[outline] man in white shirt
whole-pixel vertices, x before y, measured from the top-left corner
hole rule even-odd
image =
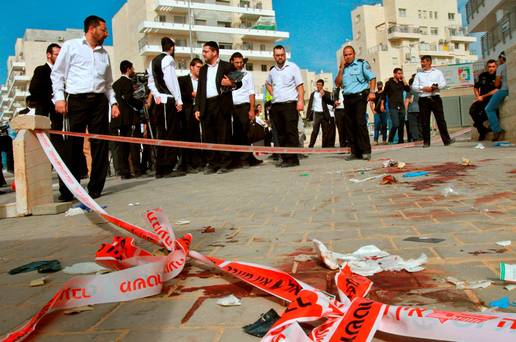
[[[445,120],[442,101],[439,91],[446,86],[446,82],[442,72],[432,67],[432,60],[431,56],[426,55],[421,57],[421,66],[423,70],[417,73],[412,84],[412,89],[420,94],[419,99],[420,114],[424,147],[430,147],[431,138],[430,133],[430,121],[431,113],[433,112],[444,145],[447,146],[455,142],[455,139],[450,138]]]
[[[111,105],[111,114],[113,118],[119,117],[119,110],[112,87],[113,81],[109,55],[102,45],[108,35],[105,20],[96,16],[90,16],[84,20],[85,37],[64,42],[51,74],[52,85],[56,112],[68,117],[70,130],[74,132],[85,132],[87,127],[89,133],[98,134],[109,134],[109,109]],[[93,198],[98,198],[103,190],[109,166],[107,141],[97,140],[90,140],[92,159],[90,179],[88,186],[89,195]],[[69,144],[65,144],[63,159],[70,169],[75,178],[79,180],[81,175],[81,160],[80,156],[83,152],[83,138],[70,137]]]
[[[175,69],[174,53],[175,51],[175,43],[170,37],[165,37],[161,39],[162,53],[154,58],[149,65],[148,74],[149,74],[148,85],[156,104],[155,110],[157,139],[166,140],[183,140],[183,132],[181,126],[181,113],[183,104],[179,85]],[[158,147],[156,153],[156,178],[186,176],[185,172],[181,170],[174,170],[180,157],[181,150],[176,148],[162,147]]]
[[[231,118],[233,107],[232,90],[241,87],[242,82],[234,82],[229,78],[229,74],[234,71],[234,67],[228,62],[220,60],[219,55],[219,47],[216,42],[210,41],[203,44],[203,54],[206,64],[201,68],[199,76],[198,87],[194,107],[194,114],[197,120],[201,121],[203,136],[203,141],[208,143],[227,144],[231,143]],[[207,154],[207,165],[204,171],[205,174],[211,174],[216,173],[221,174],[230,172],[231,157],[229,152],[221,151],[209,151]]]
[[[329,105],[333,105],[330,92],[324,90],[324,80],[320,79],[316,82],[316,90],[311,95],[309,101],[307,115],[307,121],[313,121],[313,128],[309,145],[310,148],[313,148],[317,139],[321,126],[323,131],[322,144],[322,148],[331,147],[331,136],[332,132],[331,125],[335,123],[330,114]]]
[[[243,73],[242,87],[232,91],[232,95],[234,107],[233,116],[233,138],[232,143],[236,145],[250,145],[248,137],[251,122],[255,120],[255,88],[252,74],[243,68],[247,61],[240,52],[235,52],[230,59],[230,63],[234,66],[235,70]],[[252,153],[235,153],[235,167],[245,167],[258,165],[263,162],[256,159]]]
[[[299,112],[304,110],[304,85],[299,67],[293,62],[287,61],[285,48],[280,45],[273,48],[273,56],[276,64],[270,71],[266,81],[266,85],[267,89],[272,96],[272,106],[270,112],[270,116],[278,133],[279,139],[279,145],[282,147],[299,147],[299,137],[298,130]],[[298,155],[292,154],[283,154],[282,161],[279,167],[290,167],[299,165],[299,160]]]
[[[193,108],[197,92],[199,79],[200,70],[204,63],[198,58],[194,58],[190,63],[190,73],[184,76],[178,77],[183,104],[183,114],[185,121],[185,133],[184,135],[185,141],[194,142],[201,142],[200,129],[199,121],[197,121],[194,115]],[[191,149],[183,149],[182,154],[182,159],[180,169],[188,173],[199,173],[204,165],[203,155],[201,150]]]

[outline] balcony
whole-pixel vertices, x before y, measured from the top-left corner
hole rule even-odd
[[[469,36],[464,28],[460,27],[461,28],[453,27],[447,27],[446,29],[447,37],[450,41],[455,42],[474,43],[477,41],[476,37]]]
[[[193,32],[199,32],[229,34],[240,35],[244,38],[254,38],[266,39],[272,41],[277,41],[287,39],[290,37],[288,32],[268,30],[247,28],[222,27],[198,25],[192,25],[191,28]],[[189,24],[183,24],[162,22],[144,21],[139,26],[138,31],[141,33],[156,33],[169,34],[177,32],[187,32],[191,29]]]
[[[275,16],[275,11],[273,10],[260,8],[262,7],[257,4],[261,4],[261,2],[257,2],[254,7],[249,2],[241,1],[239,6],[222,5],[193,1],[160,0],[156,0],[155,5],[155,11],[160,12],[164,12],[187,13],[189,8],[195,10],[203,10],[236,13],[249,16]]]
[[[11,70],[14,71],[24,71],[26,66],[25,62],[21,61],[16,61],[11,64]]]
[[[14,95],[14,100],[17,101],[21,102],[25,101],[26,97],[30,95],[31,94],[27,91],[17,90],[15,90]]]
[[[419,28],[420,27],[416,27],[405,25],[394,25],[389,27],[388,32],[388,39],[390,40],[407,39],[412,39],[417,40],[421,38],[421,32]]]
[[[469,0],[466,5],[466,17],[468,25],[469,32],[483,32],[488,31],[489,28],[496,24],[496,16],[495,12],[499,9],[508,6],[513,1],[509,0]]]
[[[15,75],[13,79],[13,84],[16,86],[21,86],[26,84],[30,82],[31,78],[29,76],[23,75]]]
[[[419,47],[419,54],[420,56],[424,55],[428,55],[436,57],[453,57],[453,48],[445,46],[441,46],[437,44],[420,44]]]
[[[482,55],[486,60],[489,56],[493,57],[502,50],[516,43],[516,7],[508,13],[495,25],[489,29],[481,39]]]
[[[380,44],[375,46],[374,46],[368,49],[368,54],[375,54],[381,52],[385,52],[389,51],[389,49],[387,45]]]
[[[225,59],[229,59],[232,54],[238,51],[244,55],[244,57],[248,58],[252,60],[258,60],[271,61],[273,57],[272,54],[272,50],[263,51],[257,50],[251,50],[239,49],[237,45],[234,49],[220,49],[220,56]],[[161,45],[147,42],[144,40],[139,42],[139,47],[140,55],[145,56],[154,56],[162,52]],[[177,56],[188,56],[191,54],[199,56],[203,55],[202,54],[202,47],[195,47],[191,50],[190,47],[182,46],[177,46],[175,52]],[[287,58],[291,58],[291,53],[287,51]]]

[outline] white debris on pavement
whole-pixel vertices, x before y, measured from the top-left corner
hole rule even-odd
[[[378,179],[382,178],[388,174],[380,174],[382,175],[373,176],[361,179],[356,179],[354,178],[350,179],[350,182],[355,183],[361,183],[376,179]]]
[[[310,261],[312,260],[312,256],[303,254],[301,255],[299,255],[295,256],[294,261],[301,262],[305,262]]]
[[[192,222],[188,220],[179,220],[174,224],[179,225],[184,225],[189,224]]]
[[[69,274],[91,274],[103,271],[109,270],[93,262],[85,262],[83,263],[78,263],[71,266],[65,267],[63,270],[64,273]]]
[[[499,241],[495,243],[498,245],[504,247],[510,246],[513,243],[509,240],[505,240],[507,241]]]
[[[82,215],[88,212],[80,208],[70,208],[65,212],[65,216],[69,217],[73,216]]]
[[[451,283],[455,285],[457,289],[475,289],[486,288],[492,285],[493,282],[488,280],[467,281],[463,281],[458,279],[454,277],[448,277],[446,278],[447,282]]]
[[[485,146],[481,143],[479,143],[473,148],[478,149],[484,150],[485,148]]]
[[[216,304],[226,307],[235,306],[240,306],[242,301],[233,295],[229,295],[229,296],[224,297],[217,300]]]
[[[400,271],[405,270],[409,272],[417,272],[424,269],[421,265],[428,261],[428,257],[423,253],[418,259],[413,259],[405,260],[401,257],[397,255],[392,255],[387,252],[381,250],[377,247],[373,245],[364,246],[350,254],[342,254],[331,251],[320,241],[314,239],[313,242],[316,250],[323,263],[329,268],[334,270],[342,267],[347,262],[354,273],[364,276],[370,276],[383,271]]]

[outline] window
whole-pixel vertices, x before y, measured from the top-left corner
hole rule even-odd
[[[430,31],[431,33],[431,35],[438,35],[438,28],[436,27],[431,27]]]
[[[422,19],[422,10],[418,10],[418,18],[421,19]]]
[[[435,12],[431,11],[429,13],[429,19],[433,19],[433,13]]]
[[[454,49],[457,50],[460,48],[460,44],[456,42],[455,44],[454,42]]]
[[[267,44],[260,44],[260,51],[266,51],[267,50],[266,45]]]
[[[219,43],[219,45],[220,50],[221,49],[225,49],[230,50],[232,49],[232,43],[223,42]]]
[[[421,26],[419,29],[421,34],[426,35],[428,34],[428,27],[424,26]]]
[[[398,12],[399,17],[405,17],[407,16],[407,12],[405,8],[400,8],[399,7]]]
[[[455,20],[455,13],[448,13],[448,19],[451,20]]]
[[[359,14],[355,16],[355,23],[356,23],[360,22],[361,18],[361,17]]]
[[[438,13],[436,10],[434,13],[434,18],[437,19],[438,19]]]
[[[427,19],[427,12],[425,9],[423,12],[423,19]]]
[[[253,67],[254,68],[252,63],[247,63],[246,66],[246,70],[251,71],[253,71]]]
[[[263,72],[267,72],[268,70],[268,66],[264,64],[262,64],[261,67],[261,71]]]
[[[183,24],[187,23],[186,22],[186,20],[185,16],[174,16],[174,23]]]
[[[160,15],[158,16],[157,16],[155,21],[160,22],[166,22],[167,20],[166,21],[166,16],[164,15]]]
[[[223,27],[230,28],[231,26],[231,22],[221,21],[217,21],[217,26],[219,27]]]
[[[195,19],[195,25],[203,25],[203,26],[207,25],[207,21],[203,19]]]

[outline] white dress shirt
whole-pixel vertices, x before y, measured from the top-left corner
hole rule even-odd
[[[63,45],[56,61],[52,69],[51,76],[54,97],[54,101],[58,101],[65,100],[65,92],[69,94],[104,93],[109,100],[111,105],[116,104],[115,94],[112,88],[113,81],[109,55],[103,46],[98,46],[92,49],[85,37],[66,41]]]
[[[297,87],[303,84],[303,81],[299,67],[294,63],[287,60],[281,69],[276,64],[269,72],[266,83],[272,85],[273,91],[272,97],[273,95],[272,103],[278,103],[289,102],[298,100],[298,94]]]
[[[208,67],[207,74],[206,95],[207,99],[212,98],[218,96],[219,94],[217,89],[216,78],[218,72],[219,64],[219,60],[217,60],[215,64],[212,65],[208,64],[207,67]]]
[[[160,97],[161,103],[167,103],[168,98],[174,98],[177,104],[181,105],[183,104],[179,85],[175,69],[176,64],[172,56],[168,54],[162,60],[161,64],[163,75],[164,81],[168,89],[171,93],[171,95],[167,94],[163,94],[159,92],[157,88],[155,83],[154,78],[152,67],[152,61],[150,64],[148,70],[148,84],[149,88],[155,99]]]
[[[439,95],[439,90],[437,90],[431,93],[421,91],[425,87],[430,87],[434,84],[438,85],[439,89],[442,89],[446,86],[446,81],[442,72],[437,69],[433,68],[427,71],[421,71],[416,74],[412,87],[413,90],[420,93],[420,97],[428,97],[432,96]]]
[[[242,70],[244,76],[242,80],[242,84],[241,88],[232,91],[233,101],[234,105],[240,105],[246,103],[250,103],[250,96],[255,95],[255,90],[253,78],[252,74],[246,70]]]
[[[321,95],[318,91],[315,91],[314,94],[312,108],[314,112],[323,112],[322,96]]]
[[[194,92],[197,92],[198,86],[198,78],[194,77],[191,73],[190,75],[191,80],[193,89]]]

